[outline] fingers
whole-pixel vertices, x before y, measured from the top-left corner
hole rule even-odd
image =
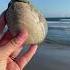
[[[6,24],[5,12],[5,10],[0,16],[0,33],[2,31]]]
[[[12,38],[12,36],[9,30],[8,30],[1,39],[0,42],[0,46],[2,46],[8,43]]]
[[[4,47],[4,51],[9,55],[11,55],[16,49],[24,44],[28,37],[28,33],[29,32],[25,31],[24,32],[19,34],[18,36],[14,38],[5,45],[6,46],[8,47]]]
[[[10,57],[12,58],[10,59],[13,59],[17,57],[23,48],[23,46],[18,48],[15,50],[16,51],[12,53]]]
[[[37,45],[31,45],[29,49],[20,59],[16,61],[18,64],[21,70],[27,65],[25,64],[29,64],[28,63],[34,55],[35,54],[38,47]]]
[[[19,66],[18,66],[9,56],[6,68],[6,70],[20,70]]]

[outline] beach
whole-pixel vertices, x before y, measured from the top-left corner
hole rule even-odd
[[[70,47],[65,45],[55,44],[51,43],[53,44],[49,43],[45,43],[41,45],[40,46],[37,51],[37,52],[30,62],[29,63],[25,68],[24,70],[70,70],[70,53],[69,55],[70,51]]]
[[[69,29],[70,23],[69,22],[65,22],[57,21],[59,22],[54,21],[56,22],[48,22],[48,26],[49,26],[48,30],[48,34],[44,42],[39,45],[40,46],[37,51],[35,55],[32,59],[27,65],[24,70],[70,70],[70,27]],[[24,47],[21,53],[21,56],[28,48],[28,47]],[[4,30],[5,33],[7,30],[7,26]],[[1,34],[1,38],[2,36],[4,34]]]
[[[42,13],[45,17],[45,19],[48,21],[46,22],[48,25],[48,31],[47,35],[45,39],[42,43],[38,45],[39,47],[36,53],[31,60],[26,66],[23,70],[70,70],[70,8],[69,10],[70,6],[69,8],[70,4],[70,0],[26,0],[29,1],[28,4],[33,4],[35,7],[34,8],[36,11],[39,10],[38,12]],[[14,2],[15,1],[21,1],[21,0],[0,0],[0,15],[3,11],[7,10],[8,6],[8,4],[9,2],[13,4]],[[2,19],[6,20],[6,25],[3,31],[0,32],[0,39],[2,38],[7,30],[9,30],[7,25],[7,21],[5,17],[6,16],[3,17],[5,18],[0,19],[1,23],[1,25],[5,22]],[[18,60],[29,48],[28,46],[30,45],[25,45],[25,44],[21,47],[23,47],[22,51],[20,53],[16,58],[18,57]],[[32,15],[35,19],[36,17],[36,15],[33,15],[33,12]],[[39,23],[39,19],[41,21],[39,18],[37,25]],[[15,14],[12,16],[16,15],[18,14]],[[4,15],[7,14],[5,13],[4,13]],[[32,17],[31,21],[33,19]],[[30,16],[29,14],[28,17]],[[28,20],[27,23],[28,25]],[[46,29],[46,31],[45,34],[47,31]],[[19,14],[21,14],[20,12]],[[13,21],[15,21],[14,19]],[[17,24],[16,22],[15,24]],[[22,0],[23,1],[25,0]],[[32,12],[32,9],[31,10]]]

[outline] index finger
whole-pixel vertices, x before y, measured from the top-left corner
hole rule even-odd
[[[9,56],[19,47],[23,45],[26,41],[28,37],[28,33],[29,32],[25,31],[21,33],[20,33],[12,39],[5,45],[3,45],[5,46],[0,48],[3,49],[4,47],[4,51],[7,52],[4,54],[7,54]]]
[[[24,54],[22,56],[20,59],[17,59],[15,60],[19,66],[21,70],[25,67],[32,58],[36,52],[38,47],[38,45],[30,45],[30,47],[28,51]]]
[[[0,33],[2,31],[6,24],[6,19],[5,15],[6,11],[4,11],[0,16]]]

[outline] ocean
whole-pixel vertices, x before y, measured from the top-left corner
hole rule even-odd
[[[58,21],[48,21],[48,34],[44,42],[40,44],[38,49],[36,53],[29,63],[28,63],[24,69],[25,70],[70,70],[70,21],[68,20],[69,21],[65,20],[62,20]],[[30,47],[24,47],[22,51],[22,55],[23,54],[25,53],[25,49],[26,50]],[[7,30],[7,27],[5,27],[4,32],[8,31]],[[3,35],[2,33],[1,36]]]
[[[48,35],[45,40],[41,45],[38,46],[40,46],[37,51],[37,52],[30,62],[29,63],[25,68],[25,70],[70,70],[70,21],[62,20],[60,21],[48,21]]]
[[[48,33],[45,39],[46,44],[47,42],[54,43],[58,43],[56,44],[60,43],[58,44],[70,45],[70,19],[62,19],[58,21],[54,20],[56,21],[47,21],[48,25]],[[8,29],[6,25],[3,31],[3,33],[0,33],[0,39],[3,35],[7,30]]]
[[[57,43],[70,45],[70,20],[64,19],[66,20],[54,21],[48,21],[48,36],[47,37],[49,42],[56,42]]]

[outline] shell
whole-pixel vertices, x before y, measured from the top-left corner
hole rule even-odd
[[[34,8],[31,4],[20,2],[16,2],[12,4],[11,5],[8,9],[7,14],[6,12],[7,20],[7,24],[9,29],[14,36],[21,30],[24,30],[25,27],[28,31],[29,36],[26,42],[26,44],[36,44],[40,43],[44,40],[46,36],[48,31],[48,27],[46,21],[46,20],[43,15]]]

